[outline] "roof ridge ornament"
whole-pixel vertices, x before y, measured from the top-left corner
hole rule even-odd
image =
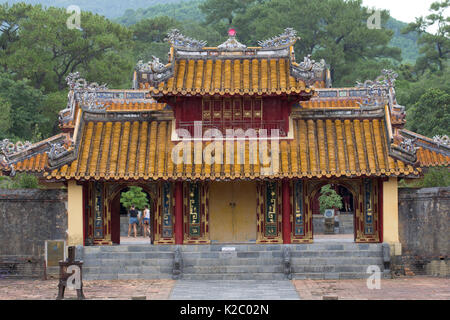
[[[58,141],[60,142],[52,143],[50,145],[50,150],[46,152],[50,161],[55,161],[59,158],[60,158],[69,153],[73,150],[72,149],[68,147],[66,141]]]
[[[420,148],[416,147],[417,138],[410,139],[408,138],[404,138],[400,143],[399,147],[405,151],[414,154],[416,154],[416,151]]]
[[[398,75],[397,73],[390,69],[384,69],[381,71],[381,75],[377,77],[374,81],[370,80],[365,80],[362,84],[360,81],[356,81],[356,87],[359,88],[375,89],[386,88],[392,88],[395,86],[395,82]]]
[[[86,79],[82,78],[81,77],[79,72],[74,72],[76,73],[71,73],[66,77],[66,81],[68,85],[70,90],[79,91],[86,91],[84,90],[93,91],[104,90],[108,90],[107,85],[108,84],[104,84],[100,85],[96,82],[88,83]]]
[[[108,90],[107,84],[100,85],[96,82],[88,83],[85,78],[81,78],[79,71],[74,73],[70,73],[66,78],[67,83],[70,89],[74,91],[74,99],[80,102],[82,107],[90,111],[101,111],[106,109],[106,105],[96,102],[98,91]],[[74,105],[71,101],[69,92],[68,108],[62,111],[63,113],[69,109],[73,109]]]
[[[323,79],[323,75],[327,67],[324,59],[321,59],[320,62],[315,62],[317,61],[311,59],[311,54],[305,56],[303,61],[299,63],[291,63],[291,75],[298,79],[301,79],[310,86],[315,81],[319,79]]]
[[[3,139],[0,143],[0,154],[3,154],[7,160],[11,155],[21,152],[22,152],[28,149],[32,146],[32,143],[28,141],[23,142],[19,141],[15,143],[12,142],[8,139]]]
[[[242,51],[247,49],[247,46],[239,42],[236,38],[236,32],[233,28],[228,31],[229,38],[223,43],[218,46],[218,50],[223,51]]]
[[[206,46],[207,42],[206,41],[194,39],[183,35],[178,29],[172,29],[168,31],[167,38],[163,39],[169,42],[174,47],[183,49],[188,50],[199,50]]]
[[[135,70],[139,73],[141,77],[144,75],[146,81],[152,85],[156,85],[163,81],[168,79],[173,76],[174,70],[173,64],[164,65],[158,57],[152,56],[152,61],[145,63],[141,60],[136,64]]]
[[[433,141],[438,144],[439,147],[441,145],[446,146],[450,146],[450,139],[447,135],[439,136],[441,135],[436,135],[433,137]]]
[[[299,37],[297,37],[297,32],[295,29],[291,28],[285,28],[283,33],[279,35],[263,41],[258,41],[258,45],[265,49],[270,49],[290,46],[294,44],[295,44],[296,41],[302,39]]]

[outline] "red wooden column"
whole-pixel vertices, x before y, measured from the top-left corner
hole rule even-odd
[[[285,179],[283,180],[282,181],[282,227],[283,243],[286,244],[290,244],[291,242],[291,225],[290,218],[291,214],[290,193],[290,187],[289,180]]]
[[[183,189],[183,185],[181,181],[177,181],[176,183],[175,181],[175,243],[178,244],[183,244]]]

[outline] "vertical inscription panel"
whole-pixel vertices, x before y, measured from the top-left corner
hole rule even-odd
[[[277,181],[266,181],[261,183],[258,188],[259,192],[258,199],[258,213],[257,217],[258,243],[282,243],[281,225],[282,219],[281,196],[281,184]]]

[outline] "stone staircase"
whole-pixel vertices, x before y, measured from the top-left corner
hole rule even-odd
[[[367,268],[372,265],[378,266],[385,276],[389,276],[389,271],[384,269],[385,260],[389,260],[389,247],[381,244],[358,244],[350,242],[319,242],[311,244],[279,245],[246,244],[180,245],[162,245],[156,246],[145,244],[96,247],[85,247],[80,250],[80,259],[84,260],[83,271],[83,279],[87,280],[118,279],[151,279],[172,278],[175,273],[174,268],[175,250],[179,247],[181,261],[180,266],[182,279],[192,280],[279,280],[288,278],[297,279],[345,279],[368,278]]]

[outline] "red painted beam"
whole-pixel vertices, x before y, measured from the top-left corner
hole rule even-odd
[[[282,183],[282,227],[283,243],[286,244],[290,244],[291,242],[291,228],[290,217],[291,213],[290,194],[290,187],[289,180],[283,180]]]
[[[177,181],[176,183],[175,181],[175,243],[178,244],[183,244],[183,192],[182,183],[181,181]]]

